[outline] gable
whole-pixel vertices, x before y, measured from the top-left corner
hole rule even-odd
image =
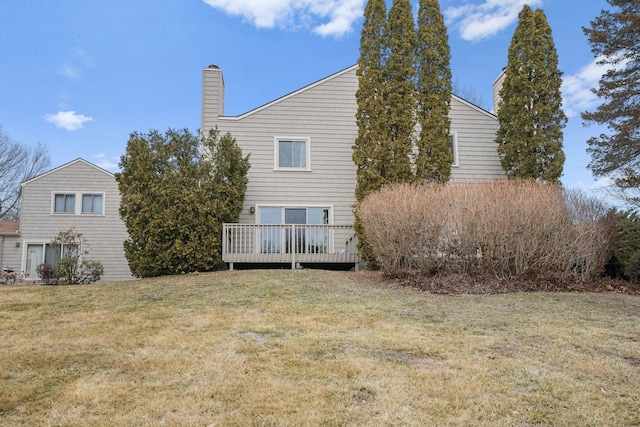
[[[241,120],[269,108],[277,106],[282,103],[286,103],[290,99],[303,96],[317,87],[325,85],[335,79],[337,79],[345,74],[354,73],[354,75],[358,65],[353,65],[329,76],[308,85],[274,100],[268,103],[237,116],[221,116],[217,119],[224,120]],[[354,102],[355,100],[355,90],[357,90],[357,86],[353,90]]]
[[[494,114],[456,95],[452,94],[451,104],[453,105],[456,102],[472,110],[473,110],[481,115],[486,117],[491,120],[497,122],[497,116]]]
[[[353,73],[354,75],[359,65],[355,64],[331,75],[278,98],[274,100],[237,116],[219,116],[217,120],[242,120],[269,108],[275,107],[279,104],[284,103],[291,99],[304,96],[308,92],[319,87],[325,86],[333,80],[337,79],[346,74]],[[497,116],[494,114],[474,104],[457,95],[452,93],[451,103],[458,103],[476,112],[492,121],[497,121]],[[355,94],[358,88],[356,83],[356,86],[343,88],[350,90],[353,94],[353,99],[355,103]]]
[[[78,170],[84,170],[89,174],[96,173],[110,177],[115,177],[112,173],[105,170],[81,158],[79,158],[74,160],[41,174],[33,178],[22,183],[21,186],[28,185],[37,181],[50,175],[56,174],[62,171],[75,169]]]

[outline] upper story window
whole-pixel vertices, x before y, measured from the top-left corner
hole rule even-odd
[[[286,170],[310,170],[310,143],[309,138],[275,138],[275,169]]]
[[[103,194],[82,194],[82,214],[103,214]]]
[[[54,199],[54,213],[75,213],[75,194],[55,194]]]
[[[53,201],[52,212],[55,214],[83,214],[104,215],[104,193],[85,193],[79,192],[77,193],[53,193]]]

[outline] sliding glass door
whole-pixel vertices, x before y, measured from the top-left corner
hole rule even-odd
[[[328,241],[327,230],[321,227],[305,227],[305,225],[325,225],[329,223],[329,208],[285,207],[260,207],[259,212],[259,223],[267,226],[260,228],[260,253],[292,253],[295,249],[295,253],[328,253]],[[273,225],[294,225],[297,227],[277,227]]]

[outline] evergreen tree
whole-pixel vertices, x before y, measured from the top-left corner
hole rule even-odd
[[[156,131],[131,134],[125,154],[121,157],[120,166],[123,171],[115,175],[121,196],[120,213],[129,234],[129,239],[124,242],[125,253],[132,273],[136,276],[145,277],[200,271],[208,271],[221,267],[221,235],[223,222],[237,222],[242,206],[247,181],[246,176],[249,166],[248,157],[243,157],[233,138],[228,134],[220,138],[218,131],[214,130],[201,139],[186,130],[169,130],[163,135]]]
[[[383,175],[387,183],[407,182],[412,181],[414,177],[412,169],[411,158],[416,121],[415,114],[415,76],[414,59],[416,43],[416,36],[410,0],[394,0],[388,15],[388,20],[385,28],[386,40],[388,48],[388,57],[385,68],[385,78],[386,114],[379,118],[383,124],[383,129],[386,135],[386,143],[382,152]]]
[[[417,78],[416,83],[417,113],[420,126],[420,135],[416,143],[415,172],[417,179],[446,183],[450,178],[453,155],[449,137],[450,122],[449,115],[451,96],[451,83],[450,52],[446,27],[437,0],[419,0],[416,59]]]
[[[360,53],[357,72],[359,85],[356,94],[357,107],[356,120],[358,128],[358,135],[354,145],[352,158],[356,166],[356,186],[355,190],[356,204],[354,208],[354,228],[358,238],[358,250],[360,258],[370,265],[375,265],[375,261],[371,250],[366,241],[363,227],[358,210],[358,205],[366,196],[382,187],[386,181],[384,160],[382,154],[386,140],[380,118],[385,115],[384,76],[384,68],[386,61],[386,45],[385,36],[386,14],[386,5],[384,0],[369,0],[365,8],[363,25],[360,42]]]
[[[384,166],[379,158],[385,140],[380,119],[385,114],[384,77],[384,68],[386,61],[386,44],[385,39],[386,7],[384,0],[369,0],[365,8],[363,25],[360,42],[360,56],[358,60],[358,68],[356,72],[358,79],[358,89],[356,93],[357,106],[356,121],[358,128],[358,135],[353,148],[353,160],[357,168],[356,173],[356,200],[361,201],[370,193],[379,189],[385,184]]]
[[[603,101],[595,112],[584,112],[581,117],[586,121],[608,126],[609,133],[593,137],[588,140],[591,161],[589,167],[596,176],[613,175],[618,188],[625,192],[627,200],[640,207],[640,121],[640,30],[640,1],[608,0],[609,4],[618,9],[614,11],[603,10],[600,16],[591,22],[591,29],[583,28],[599,65],[606,65],[609,69],[600,79],[598,88],[593,92]]]
[[[562,100],[560,90],[562,73],[558,69],[558,59],[551,32],[543,12],[539,9],[534,12],[529,6],[525,5],[519,15],[519,22],[513,36],[509,49],[506,76],[500,94],[502,101],[498,110],[499,129],[496,140],[503,167],[510,178],[534,179],[547,182],[558,182],[561,175],[565,158],[562,147],[562,131],[567,119],[561,108]]]

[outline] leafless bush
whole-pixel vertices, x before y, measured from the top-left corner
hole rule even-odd
[[[369,196],[361,205],[360,209],[367,240],[373,249],[378,265],[388,274],[397,275],[416,270],[429,274],[442,273],[484,274],[489,273],[497,277],[513,277],[529,275],[552,275],[563,280],[571,277],[584,279],[599,272],[608,257],[614,222],[605,205],[576,192],[566,192],[559,187],[532,182],[495,181],[477,184],[421,185],[402,184],[386,188]]]

